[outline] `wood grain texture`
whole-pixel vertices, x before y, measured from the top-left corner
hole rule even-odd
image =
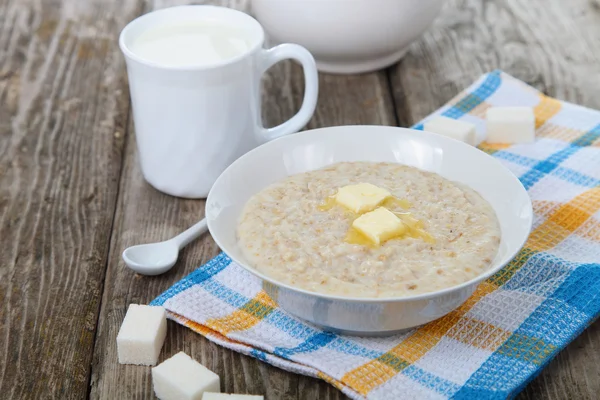
[[[498,68],[524,81],[551,96],[600,110],[600,39],[600,6],[598,2],[589,0],[558,1],[536,0],[449,0],[441,16],[423,38],[414,44],[405,58],[389,71],[397,113],[402,125],[409,127],[444,104],[481,75]],[[562,352],[519,395],[519,399],[597,399],[600,392],[600,322],[596,322]]]
[[[590,0],[553,1],[543,0],[448,0],[441,15],[430,30],[418,41],[412,45],[409,52],[402,61],[390,70],[391,80],[398,114],[402,125],[412,125],[444,104],[480,76],[495,69],[500,69],[524,81],[551,96],[600,110],[600,67],[600,7]]]
[[[142,277],[126,268],[121,259],[121,251],[132,244],[164,240],[173,236],[203,217],[205,201],[177,199],[155,191],[144,181],[139,167],[135,142],[134,129],[131,125],[127,132],[127,144],[115,221],[93,362],[90,398],[95,399],[140,399],[153,397],[150,368],[117,364],[116,336],[129,303],[147,303],[174,283],[217,254],[219,250],[208,234],[185,249],[173,270],[159,277]],[[169,321],[167,338],[160,357],[160,362],[180,351],[184,351],[220,375],[222,391],[242,393],[264,394],[266,399],[342,399],[346,397],[325,382],[280,370],[257,360],[220,347],[188,329]],[[347,77],[321,74],[319,104],[309,128],[345,124],[372,124],[395,125],[395,119],[386,74],[380,73]],[[300,107],[304,86],[301,67],[291,62],[284,62],[273,67],[264,78],[263,112],[265,124],[271,126],[281,123],[292,116]],[[157,1],[147,5],[148,9],[160,8],[183,2]],[[241,0],[225,4],[244,10],[247,4]]]
[[[0,265],[0,398],[49,398],[152,399],[150,368],[117,364],[116,335],[129,303],[146,303],[219,251],[208,235],[184,250],[175,269],[160,277],[141,277],[126,269],[119,256],[123,249],[135,243],[163,240],[177,234],[203,216],[204,202],[171,198],[146,185],[139,170],[133,126],[127,122],[129,107],[124,62],[115,41],[121,28],[137,15],[155,9],[191,2],[186,0],[0,0],[0,238],[3,244]],[[386,71],[355,76],[321,75],[319,106],[308,128],[345,124],[411,125],[446,102],[480,75],[498,67],[555,97],[600,109],[600,6],[596,0],[448,0],[443,14],[400,64]],[[292,374],[225,349],[170,321],[161,360],[183,350],[221,375],[223,390],[265,394],[267,399],[344,399],[341,393],[323,381]],[[600,323],[589,327],[520,394],[520,399],[595,399],[600,391]],[[300,105],[304,85],[300,66],[287,61],[274,67],[265,78],[264,121],[273,126],[291,117]],[[247,9],[249,0],[210,0],[195,2]]]
[[[136,11],[129,3],[107,4],[100,1],[4,1],[0,2],[0,237],[2,241],[0,258],[0,397],[18,399],[67,398],[85,398],[87,394],[92,348],[99,309],[122,159],[123,135],[128,106],[121,58],[113,44],[116,32]]]

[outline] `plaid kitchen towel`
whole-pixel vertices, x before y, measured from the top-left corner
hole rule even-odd
[[[471,298],[459,308],[442,318],[410,332],[385,338],[358,338],[324,332],[287,314],[261,290],[261,282],[222,254],[188,276],[153,301],[153,305],[164,305],[171,318],[222,345],[287,370],[324,379],[355,399],[498,399],[515,396],[563,348],[595,319],[600,309],[600,112],[556,100],[499,71],[495,71],[484,76],[436,113],[474,123],[481,138],[484,134],[485,110],[492,106],[531,106],[535,110],[537,133],[536,144],[511,145],[479,145],[482,149],[503,162],[521,181],[531,196],[535,213],[532,233],[524,248],[509,265],[480,285]]]

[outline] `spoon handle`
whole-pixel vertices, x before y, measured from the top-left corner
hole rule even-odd
[[[176,243],[179,249],[181,249],[194,240],[207,231],[207,223],[206,219],[202,219],[191,227],[186,230],[170,240]]]

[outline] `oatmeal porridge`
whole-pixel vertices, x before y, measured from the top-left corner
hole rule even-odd
[[[398,164],[386,163],[350,162],[335,164],[322,169],[291,176],[264,189],[249,200],[242,213],[237,232],[239,244],[249,264],[261,272],[279,281],[314,292],[357,297],[398,297],[435,291],[468,281],[485,271],[498,250],[500,239],[500,228],[492,207],[474,190],[446,179],[437,174]],[[357,188],[369,192],[367,201],[356,203]]]

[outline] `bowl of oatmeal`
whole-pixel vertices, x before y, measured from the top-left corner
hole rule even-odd
[[[275,140],[247,153],[235,162],[218,178],[207,199],[206,215],[210,232],[221,249],[240,266],[262,279],[265,291],[284,309],[294,315],[331,331],[363,335],[390,334],[427,323],[457,308],[489,277],[506,265],[522,247],[531,230],[532,216],[531,201],[518,179],[494,158],[469,145],[431,133],[402,128],[375,126],[343,126],[308,131]]]

